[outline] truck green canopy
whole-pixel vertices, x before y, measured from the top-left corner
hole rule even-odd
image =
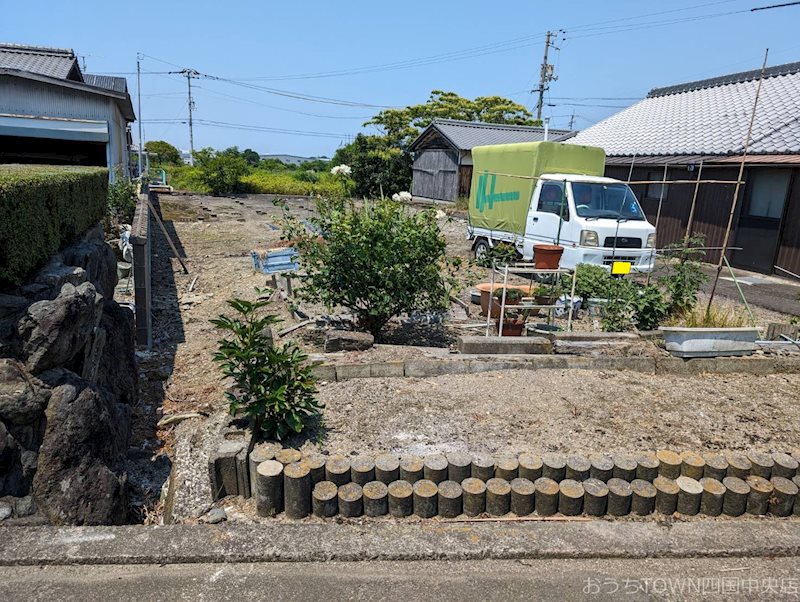
[[[524,235],[527,215],[538,177],[544,174],[571,174],[604,176],[605,154],[602,148],[550,142],[530,142],[525,143],[480,146],[472,148],[473,169],[469,207],[469,218],[472,226]]]

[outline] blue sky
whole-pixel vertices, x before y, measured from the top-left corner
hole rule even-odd
[[[770,47],[770,65],[800,60],[799,6],[752,13],[750,8],[777,3],[769,0],[575,1],[381,1],[207,2],[15,2],[0,0],[0,41],[72,48],[85,60],[87,72],[126,74],[136,103],[136,54],[144,53],[142,78],[142,113],[146,140],[165,139],[183,149],[188,148],[188,127],[184,122],[158,123],[149,120],[186,120],[186,78],[166,73],[184,67],[234,82],[208,79],[194,80],[196,110],[195,147],[251,147],[259,152],[330,156],[343,141],[362,130],[362,123],[383,106],[402,106],[424,102],[433,88],[454,91],[466,97],[501,94],[532,108],[545,31],[564,29],[550,55],[558,76],[549,91],[545,111],[553,127],[566,127],[574,110],[576,128],[584,128],[634,102],[651,88],[760,67],[765,47]],[[309,101],[268,92],[262,88],[338,100],[366,106]],[[288,130],[296,133],[235,129],[222,123]],[[376,66],[371,70],[328,77],[307,76]],[[412,61],[412,67],[396,68],[401,61]]]

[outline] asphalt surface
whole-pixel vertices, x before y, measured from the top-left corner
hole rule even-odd
[[[267,600],[276,601],[397,600],[405,602],[424,600],[707,600],[797,599],[800,583],[797,558],[722,558],[718,559],[645,559],[474,561],[357,562],[136,565],[21,567],[0,567],[0,600],[148,601],[153,600]]]
[[[738,269],[734,269],[734,273],[737,279],[742,278],[740,285],[747,301],[752,305],[785,314],[794,315],[800,315],[800,281],[792,279],[765,275]],[[720,296],[738,302],[741,298],[738,290],[727,268],[723,267],[716,293]],[[710,278],[702,287],[703,292],[710,293],[717,267],[705,264],[702,269]]]

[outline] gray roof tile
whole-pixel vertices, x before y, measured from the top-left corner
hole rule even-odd
[[[435,128],[453,143],[459,150],[469,150],[476,146],[517,143],[524,142],[535,142],[544,140],[544,128],[539,127],[453,120],[437,119],[412,143],[412,149],[426,134],[430,128]],[[549,139],[555,141],[561,140],[573,134],[571,131],[550,128],[549,133]]]
[[[646,99],[582,131],[568,142],[603,147],[609,156],[698,154],[703,155],[722,155],[742,153],[759,77],[752,78],[753,71],[651,91]],[[749,152],[767,154],[800,153],[800,62],[771,68],[764,77],[753,129]]]
[[[15,69],[66,80],[77,64],[73,50],[8,44],[0,44],[0,68]]]
[[[83,76],[85,83],[92,86],[108,89],[119,93],[123,93],[127,92],[127,82],[126,78],[106,75],[100,75],[84,73]]]

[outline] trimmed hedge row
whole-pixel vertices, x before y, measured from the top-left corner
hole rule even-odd
[[[107,205],[108,169],[92,167],[34,165],[0,165],[0,291],[22,284],[29,275],[48,261],[60,248],[73,241],[104,217]]]

